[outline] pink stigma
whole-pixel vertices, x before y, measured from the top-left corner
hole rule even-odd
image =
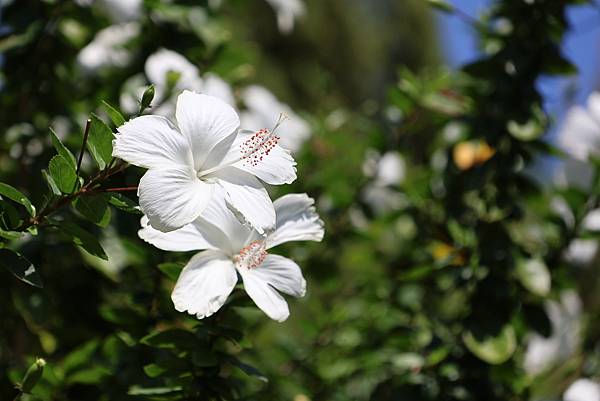
[[[242,161],[243,159],[248,166],[257,166],[262,161],[264,157],[268,156],[271,151],[277,144],[280,138],[271,131],[267,129],[261,129],[255,133],[241,145]]]
[[[241,250],[238,254],[233,257],[233,261],[237,266],[244,267],[248,269],[253,269],[258,267],[264,260],[268,254],[265,249],[265,245],[264,241],[257,240],[252,242]]]

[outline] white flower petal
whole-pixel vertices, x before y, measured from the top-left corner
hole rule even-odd
[[[233,164],[233,167],[256,176],[266,183],[274,185],[289,184],[293,182],[297,178],[296,173],[296,162],[288,151],[277,145],[268,148],[268,154],[258,154],[262,151],[259,149],[252,155],[247,154],[244,158]],[[224,160],[229,160],[234,157],[238,158],[244,153],[243,148],[244,144],[249,144],[254,147],[254,142],[261,141],[260,137],[254,137],[259,139],[251,139],[257,133],[245,130],[239,132],[227,155]],[[260,159],[254,158],[255,153]]]
[[[176,109],[176,117],[180,130],[188,140],[191,146],[194,159],[194,165],[197,171],[201,171],[211,167],[224,157],[228,147],[215,148],[219,142],[235,134],[239,126],[239,117],[233,108],[222,100],[212,96],[185,91],[178,97]],[[205,162],[210,154],[211,165],[205,166]],[[211,154],[213,152],[220,154]]]
[[[375,184],[383,186],[388,186],[397,185],[403,181],[405,176],[405,171],[406,169],[404,160],[399,153],[390,151],[385,153],[378,162],[377,175],[375,179]]]
[[[220,98],[227,103],[235,107],[235,99],[230,85],[216,74],[208,73],[204,75],[204,83],[202,89],[202,93]]]
[[[227,194],[225,198],[228,205],[244,222],[249,224],[261,234],[270,229],[275,228],[275,211],[272,203],[266,190],[261,182],[251,174],[241,171],[232,167],[222,169],[215,173],[215,177],[218,178],[218,182],[225,190]]]
[[[278,255],[273,255],[269,254],[265,259],[261,265],[254,269],[249,270],[247,274],[256,276],[269,284],[279,291],[297,297],[303,297],[306,292],[306,282],[298,265],[293,261],[285,257]]]
[[[259,308],[272,319],[281,322],[285,321],[289,316],[289,309],[287,303],[283,297],[261,277],[255,274],[251,270],[245,269],[238,269],[239,272],[243,280],[245,290]]]
[[[176,230],[168,232],[163,232],[155,229],[150,224],[147,216],[142,216],[141,223],[142,228],[138,232],[138,236],[145,241],[155,246],[160,249],[168,251],[185,252],[195,250],[218,249],[230,248],[229,241],[223,232],[216,227],[199,219]]]
[[[282,243],[292,241],[321,241],[323,237],[324,233],[323,223],[316,212],[314,205],[314,200],[305,194],[289,194],[278,199],[273,203],[276,213],[276,227],[274,232],[267,235],[267,249],[271,248]]]
[[[215,185],[214,191],[211,200],[198,219],[204,222],[203,226],[210,226],[217,227],[226,237],[228,241],[227,246],[223,246],[221,250],[232,255],[238,252],[248,244],[253,232],[252,228],[241,223],[235,214],[227,207],[226,200],[226,192],[220,185]]]
[[[559,146],[573,157],[585,162],[590,155],[597,154],[600,149],[600,125],[588,112],[588,111],[580,106],[575,106],[568,111],[563,126],[558,135],[556,141]]]
[[[195,90],[200,90],[202,87],[202,81],[197,67],[188,61],[185,57],[178,53],[163,48],[149,56],[145,64],[145,73],[148,78],[161,92],[166,90],[168,86],[167,78],[169,73],[175,73],[179,75],[174,87],[180,90],[184,89]]]
[[[194,221],[202,212],[210,200],[213,190],[214,184],[205,183],[197,178],[194,170],[190,167],[175,167],[167,169],[149,169],[140,181],[138,191],[140,207],[148,217],[151,225],[158,230],[165,232],[172,231]]]
[[[571,385],[565,392],[563,396],[563,401],[600,401],[600,383],[594,381],[589,379],[579,379],[574,382]]]
[[[220,252],[208,250],[197,254],[190,260],[181,273],[171,296],[176,310],[194,315],[201,319],[215,313],[225,302],[237,282],[237,274],[232,262],[228,257]]]
[[[119,158],[137,166],[147,168],[161,168],[175,166],[192,166],[192,157],[189,145],[185,138],[166,118],[157,116],[140,116],[120,126],[113,142],[113,156]]]

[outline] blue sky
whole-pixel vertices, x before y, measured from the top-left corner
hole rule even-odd
[[[554,78],[544,77],[539,80],[538,86],[544,97],[546,110],[560,122],[570,103],[566,101],[565,95],[570,89],[574,90],[574,103],[584,103],[588,95],[595,89],[600,89],[600,0],[593,0],[593,4],[571,7],[568,11],[568,18],[572,28],[567,35],[562,46],[563,53],[570,61],[576,65],[579,71],[579,75],[569,78]],[[449,65],[456,68],[475,59],[478,54],[477,44],[473,30],[461,19],[452,15],[438,13],[439,30],[446,59]],[[493,2],[490,0],[449,0],[453,5],[465,13],[475,17],[485,10]]]

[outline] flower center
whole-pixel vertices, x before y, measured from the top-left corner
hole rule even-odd
[[[271,151],[277,144],[280,138],[271,131],[264,128],[255,133],[241,145],[240,150],[242,159],[246,165],[255,166],[259,164]]]
[[[258,267],[264,260],[268,254],[266,250],[264,241],[260,240],[257,240],[252,242],[241,250],[238,254],[233,257],[233,260],[237,267],[243,267],[247,269],[253,269]]]

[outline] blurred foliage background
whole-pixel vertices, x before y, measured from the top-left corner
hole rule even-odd
[[[285,245],[280,252],[298,261],[309,284],[306,298],[290,300],[291,318],[283,324],[269,321],[238,288],[222,310],[202,322],[174,310],[169,294],[188,255],[158,251],[138,238],[139,217],[128,205],[137,202],[133,191],[103,202],[99,219],[68,203],[37,230],[24,231],[25,207],[2,190],[0,231],[3,248],[19,252],[33,264],[44,288],[28,285],[11,275],[12,259],[2,252],[0,277],[0,399],[47,400],[539,400],[592,401],[600,399],[600,366],[597,255],[599,197],[597,130],[580,119],[565,128],[559,141],[546,140],[554,118],[544,112],[536,83],[541,76],[575,74],[573,66],[560,54],[560,44],[569,28],[564,10],[587,2],[578,0],[495,1],[482,16],[467,20],[479,37],[480,58],[456,72],[443,66],[433,12],[461,13],[445,1],[341,0],[210,0],[206,1],[0,0],[0,128],[0,180],[18,189],[38,207],[66,195],[49,188],[42,172],[56,152],[49,129],[78,157],[87,117],[94,112],[114,131],[116,108],[128,119],[138,114],[137,100],[150,83],[158,89],[150,113],[172,114],[173,95],[186,88],[224,95],[251,121],[275,119],[282,110],[291,114],[287,134],[297,138],[298,181],[272,190],[273,199],[287,192],[306,192],[315,199],[326,228],[326,238],[319,244]],[[143,171],[133,167],[105,179],[105,188],[135,186]],[[81,175],[92,178],[98,169],[86,151]],[[600,103],[591,101],[587,112],[600,125]],[[552,157],[551,174],[534,167]],[[36,357],[46,361],[41,378],[36,378]],[[573,398],[575,381],[589,398]],[[171,51],[152,66],[151,58],[165,49]],[[249,94],[258,84],[267,89],[266,94]],[[573,142],[587,148],[584,155],[573,150]]]

